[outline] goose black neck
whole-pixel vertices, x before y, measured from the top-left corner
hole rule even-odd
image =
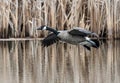
[[[56,30],[49,27],[47,27],[47,30],[52,32],[57,35],[58,35],[59,32]]]

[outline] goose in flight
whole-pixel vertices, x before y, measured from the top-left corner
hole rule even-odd
[[[97,34],[87,30],[83,29],[79,27],[76,27],[72,29],[68,30],[63,30],[59,31],[47,26],[44,25],[36,29],[39,30],[47,30],[53,32],[50,34],[42,40],[42,45],[45,46],[49,46],[55,43],[60,40],[60,41],[64,41],[64,42],[76,45],[80,44],[81,45],[82,45],[89,50],[91,50],[90,46],[91,47],[98,48],[99,47],[99,43],[98,39],[93,39],[89,38],[88,36],[92,35],[97,37],[98,38],[98,35]]]

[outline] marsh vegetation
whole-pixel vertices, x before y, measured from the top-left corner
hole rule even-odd
[[[22,38],[25,37],[33,37],[38,36],[36,37],[41,37],[47,33],[44,33],[38,32],[34,30],[35,28],[42,25],[46,25],[60,30],[72,28],[73,26],[77,26],[82,27],[89,30],[93,31],[97,33],[102,37],[109,38],[120,38],[120,32],[119,34],[120,28],[119,30],[120,24],[120,1],[118,0],[1,0],[0,3],[0,36],[1,38],[18,37]]]
[[[65,43],[58,42],[48,47],[43,48],[41,45],[41,39],[49,33],[46,31],[35,31],[36,27],[38,27],[42,25],[46,25],[56,29],[62,30],[67,29],[78,26],[94,32],[98,34],[102,38],[116,39],[120,38],[120,0],[0,0],[0,82],[3,83],[120,83],[120,40],[112,40],[104,41],[104,43],[101,43],[100,47],[97,49],[92,48],[90,52],[81,46],[73,45]],[[10,38],[5,41],[1,38]]]

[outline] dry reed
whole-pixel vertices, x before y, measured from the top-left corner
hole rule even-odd
[[[84,27],[85,28],[100,34],[101,37],[114,38],[120,38],[120,32],[119,34],[120,28],[119,30],[120,24],[120,1],[118,0],[74,0],[1,0],[0,3],[1,7],[0,5],[0,36],[1,38],[16,37],[25,37],[29,36],[30,37],[35,37],[37,34],[37,38],[38,37],[44,34],[43,33],[35,31],[35,28],[42,25],[46,25],[54,28],[61,29],[68,29],[73,27],[74,26]]]

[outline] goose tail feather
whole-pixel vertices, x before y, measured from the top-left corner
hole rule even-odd
[[[91,42],[92,40],[95,44],[96,45],[91,45],[96,48],[97,48],[101,45],[100,44],[98,39],[91,39]]]

